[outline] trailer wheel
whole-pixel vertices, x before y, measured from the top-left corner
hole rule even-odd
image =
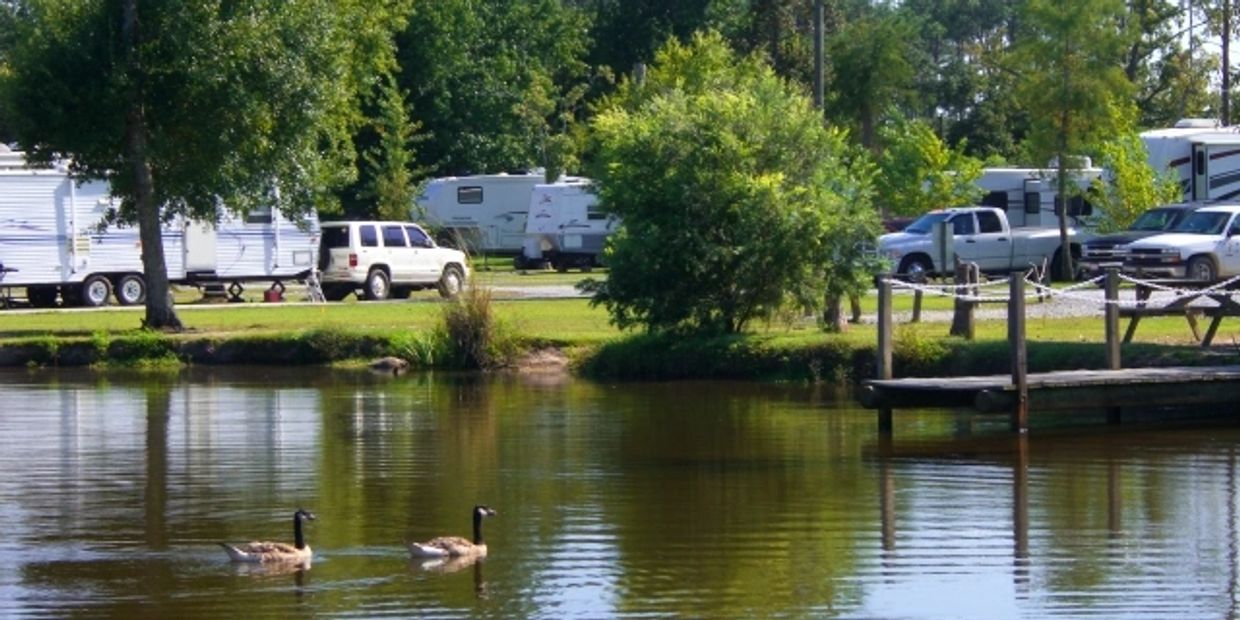
[[[79,300],[81,304],[90,307],[100,307],[106,305],[112,293],[112,287],[107,278],[101,275],[90,275],[84,281],[81,286]]]
[[[387,299],[390,293],[390,280],[388,275],[383,269],[375,268],[370,271],[365,282],[364,295],[367,300],[377,301]]]
[[[438,289],[441,296],[446,299],[455,299],[460,293],[464,284],[464,278],[461,269],[455,265],[448,265],[444,270],[438,285]]]
[[[32,286],[26,288],[26,293],[27,299],[31,306],[37,308],[50,308],[55,306],[58,293],[56,286]]]
[[[121,306],[130,306],[143,304],[146,299],[147,291],[145,282],[142,276],[135,274],[127,274],[118,279],[114,285],[114,295]]]

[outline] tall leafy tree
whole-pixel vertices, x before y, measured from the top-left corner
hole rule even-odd
[[[663,0],[594,0],[591,4],[592,24],[590,31],[591,45],[588,58],[589,64],[608,67],[616,74],[629,74],[636,63],[649,63],[653,58],[656,51],[670,39],[686,41],[696,32],[707,27],[727,31],[745,28],[748,0],[682,0],[674,2]]]
[[[621,218],[624,226],[610,241],[608,258],[611,269],[606,283],[593,282],[594,302],[607,307],[615,323],[622,327],[639,325],[656,332],[685,330],[712,333],[733,333],[789,303],[821,308],[823,292],[864,267],[846,254],[877,234],[877,218],[869,203],[868,186],[848,159],[851,153],[840,132],[827,128],[801,89],[790,86],[754,57],[737,57],[718,34],[702,34],[686,46],[673,41],[660,51],[644,85],[627,82],[592,123],[599,148],[594,171],[602,207]]]
[[[970,204],[981,198],[982,191],[975,183],[982,173],[982,162],[965,154],[961,145],[953,149],[944,143],[923,120],[897,119],[880,129],[880,136],[884,147],[879,159],[879,174],[876,186],[876,202],[884,212],[895,215],[919,215],[933,209]]]
[[[1130,97],[1131,84],[1124,76],[1120,62],[1126,41],[1119,24],[1124,8],[1121,0],[1028,0],[1023,15],[1025,28],[1015,58],[1024,76],[1018,90],[1028,106],[1030,115],[1029,151],[1035,159],[1053,157],[1056,162],[1056,180],[1061,203],[1066,204],[1069,193],[1068,172],[1081,166],[1079,156],[1090,151],[1107,137],[1115,134],[1121,123],[1114,113],[1118,102]],[[1073,271],[1068,239],[1066,209],[1060,209],[1059,225],[1062,253],[1058,260],[1059,278],[1068,279]]]
[[[560,0],[437,0],[415,3],[407,28],[399,35],[400,87],[409,92],[415,120],[423,125],[428,136],[418,149],[417,161],[437,174],[467,174],[531,168],[542,164],[547,137],[557,134],[552,124],[567,92],[587,73],[582,59],[586,50],[588,25],[584,11]]]
[[[1188,10],[1179,0],[1127,0],[1123,24],[1129,35],[1123,58],[1125,75],[1135,88],[1135,100],[1140,112],[1139,122],[1144,126],[1169,126],[1182,117],[1202,115],[1210,106],[1209,72],[1213,63],[1208,60],[1198,62],[1185,46],[1184,28]],[[1188,33],[1188,37],[1196,37],[1198,33]]]
[[[897,15],[889,12],[873,17],[869,17],[845,24],[828,42],[828,55],[832,60],[832,74],[828,84],[827,107],[828,117],[854,129],[861,145],[872,148],[876,145],[876,130],[885,113],[909,106],[915,99],[913,63],[914,48],[909,44],[913,37],[912,24]]]
[[[1141,213],[1159,205],[1179,201],[1183,195],[1178,176],[1171,171],[1154,171],[1148,160],[1148,153],[1135,126],[1136,106],[1116,103],[1119,108],[1111,113],[1121,120],[1123,129],[1110,137],[1099,146],[1100,164],[1108,173],[1109,178],[1097,179],[1089,189],[1091,201],[1103,217],[1098,227],[1103,230],[1121,230],[1127,228]]]
[[[362,150],[362,166],[359,172],[359,187],[356,194],[362,208],[357,210],[370,217],[389,220],[403,220],[408,218],[415,203],[418,176],[421,170],[416,167],[414,145],[420,137],[418,133],[419,125],[410,119],[404,94],[395,83],[394,78],[389,76],[377,90],[374,105],[375,111],[370,130],[373,134],[373,141]]]
[[[350,136],[357,120],[355,95],[361,43],[382,39],[362,28],[381,12],[358,1],[312,0],[270,0],[181,2],[173,0],[27,0],[19,18],[3,88],[19,139],[31,160],[45,162],[67,156],[74,176],[107,180],[122,203],[120,217],[138,222],[148,291],[145,323],[148,327],[179,329],[182,323],[171,305],[160,224],[175,213],[214,222],[221,205],[244,212],[280,197],[280,207],[293,216],[333,205],[330,189],[354,174]]]

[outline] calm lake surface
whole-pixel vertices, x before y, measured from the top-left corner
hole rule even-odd
[[[1237,503],[1240,428],[1229,423],[1120,430],[1091,427],[1036,429],[1026,441],[1007,437],[1002,422],[939,412],[897,412],[895,439],[880,443],[873,414],[824,389],[725,382],[606,385],[559,377],[380,376],[364,373],[256,368],[139,376],[25,370],[0,372],[0,617],[110,618],[335,617],[606,618],[610,617],[1005,618],[1236,618],[1240,563]],[[310,569],[264,570],[230,564],[217,541],[292,540],[291,516],[298,506],[318,514],[306,531],[316,556]],[[478,502],[499,511],[484,527],[492,556],[475,564],[424,564],[409,558],[402,542],[470,532],[469,510]]]

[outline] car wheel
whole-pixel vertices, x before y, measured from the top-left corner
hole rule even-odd
[[[365,285],[364,295],[367,300],[377,301],[387,299],[390,293],[390,281],[389,277],[385,271],[381,269],[372,269],[368,274]]]
[[[448,265],[444,270],[438,285],[438,289],[441,296],[446,299],[453,299],[457,297],[463,288],[464,282],[463,274],[459,267],[452,265]]]
[[[1189,279],[1200,282],[1211,283],[1217,280],[1217,271],[1213,259],[1207,256],[1198,256],[1191,259],[1187,265],[1186,274]]]
[[[112,293],[112,289],[111,284],[106,277],[99,275],[91,275],[86,278],[81,286],[80,301],[83,305],[90,307],[100,307],[108,304],[108,300]]]
[[[928,278],[932,268],[929,262],[925,257],[919,256],[911,256],[905,258],[901,263],[898,269],[898,274],[904,276],[906,280],[913,282],[923,282]]]
[[[145,301],[147,292],[145,282],[141,275],[134,274],[128,274],[123,276],[116,282],[114,290],[117,301],[124,306],[129,306],[143,304]]]

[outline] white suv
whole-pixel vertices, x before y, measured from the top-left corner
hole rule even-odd
[[[459,294],[469,273],[465,254],[457,250],[438,247],[423,228],[414,223],[393,221],[342,221],[321,223],[321,238],[318,264],[324,296],[329,300],[337,301],[360,289],[358,296],[368,300],[381,300],[389,297],[407,298],[412,291],[435,286],[444,298],[454,298]]]

